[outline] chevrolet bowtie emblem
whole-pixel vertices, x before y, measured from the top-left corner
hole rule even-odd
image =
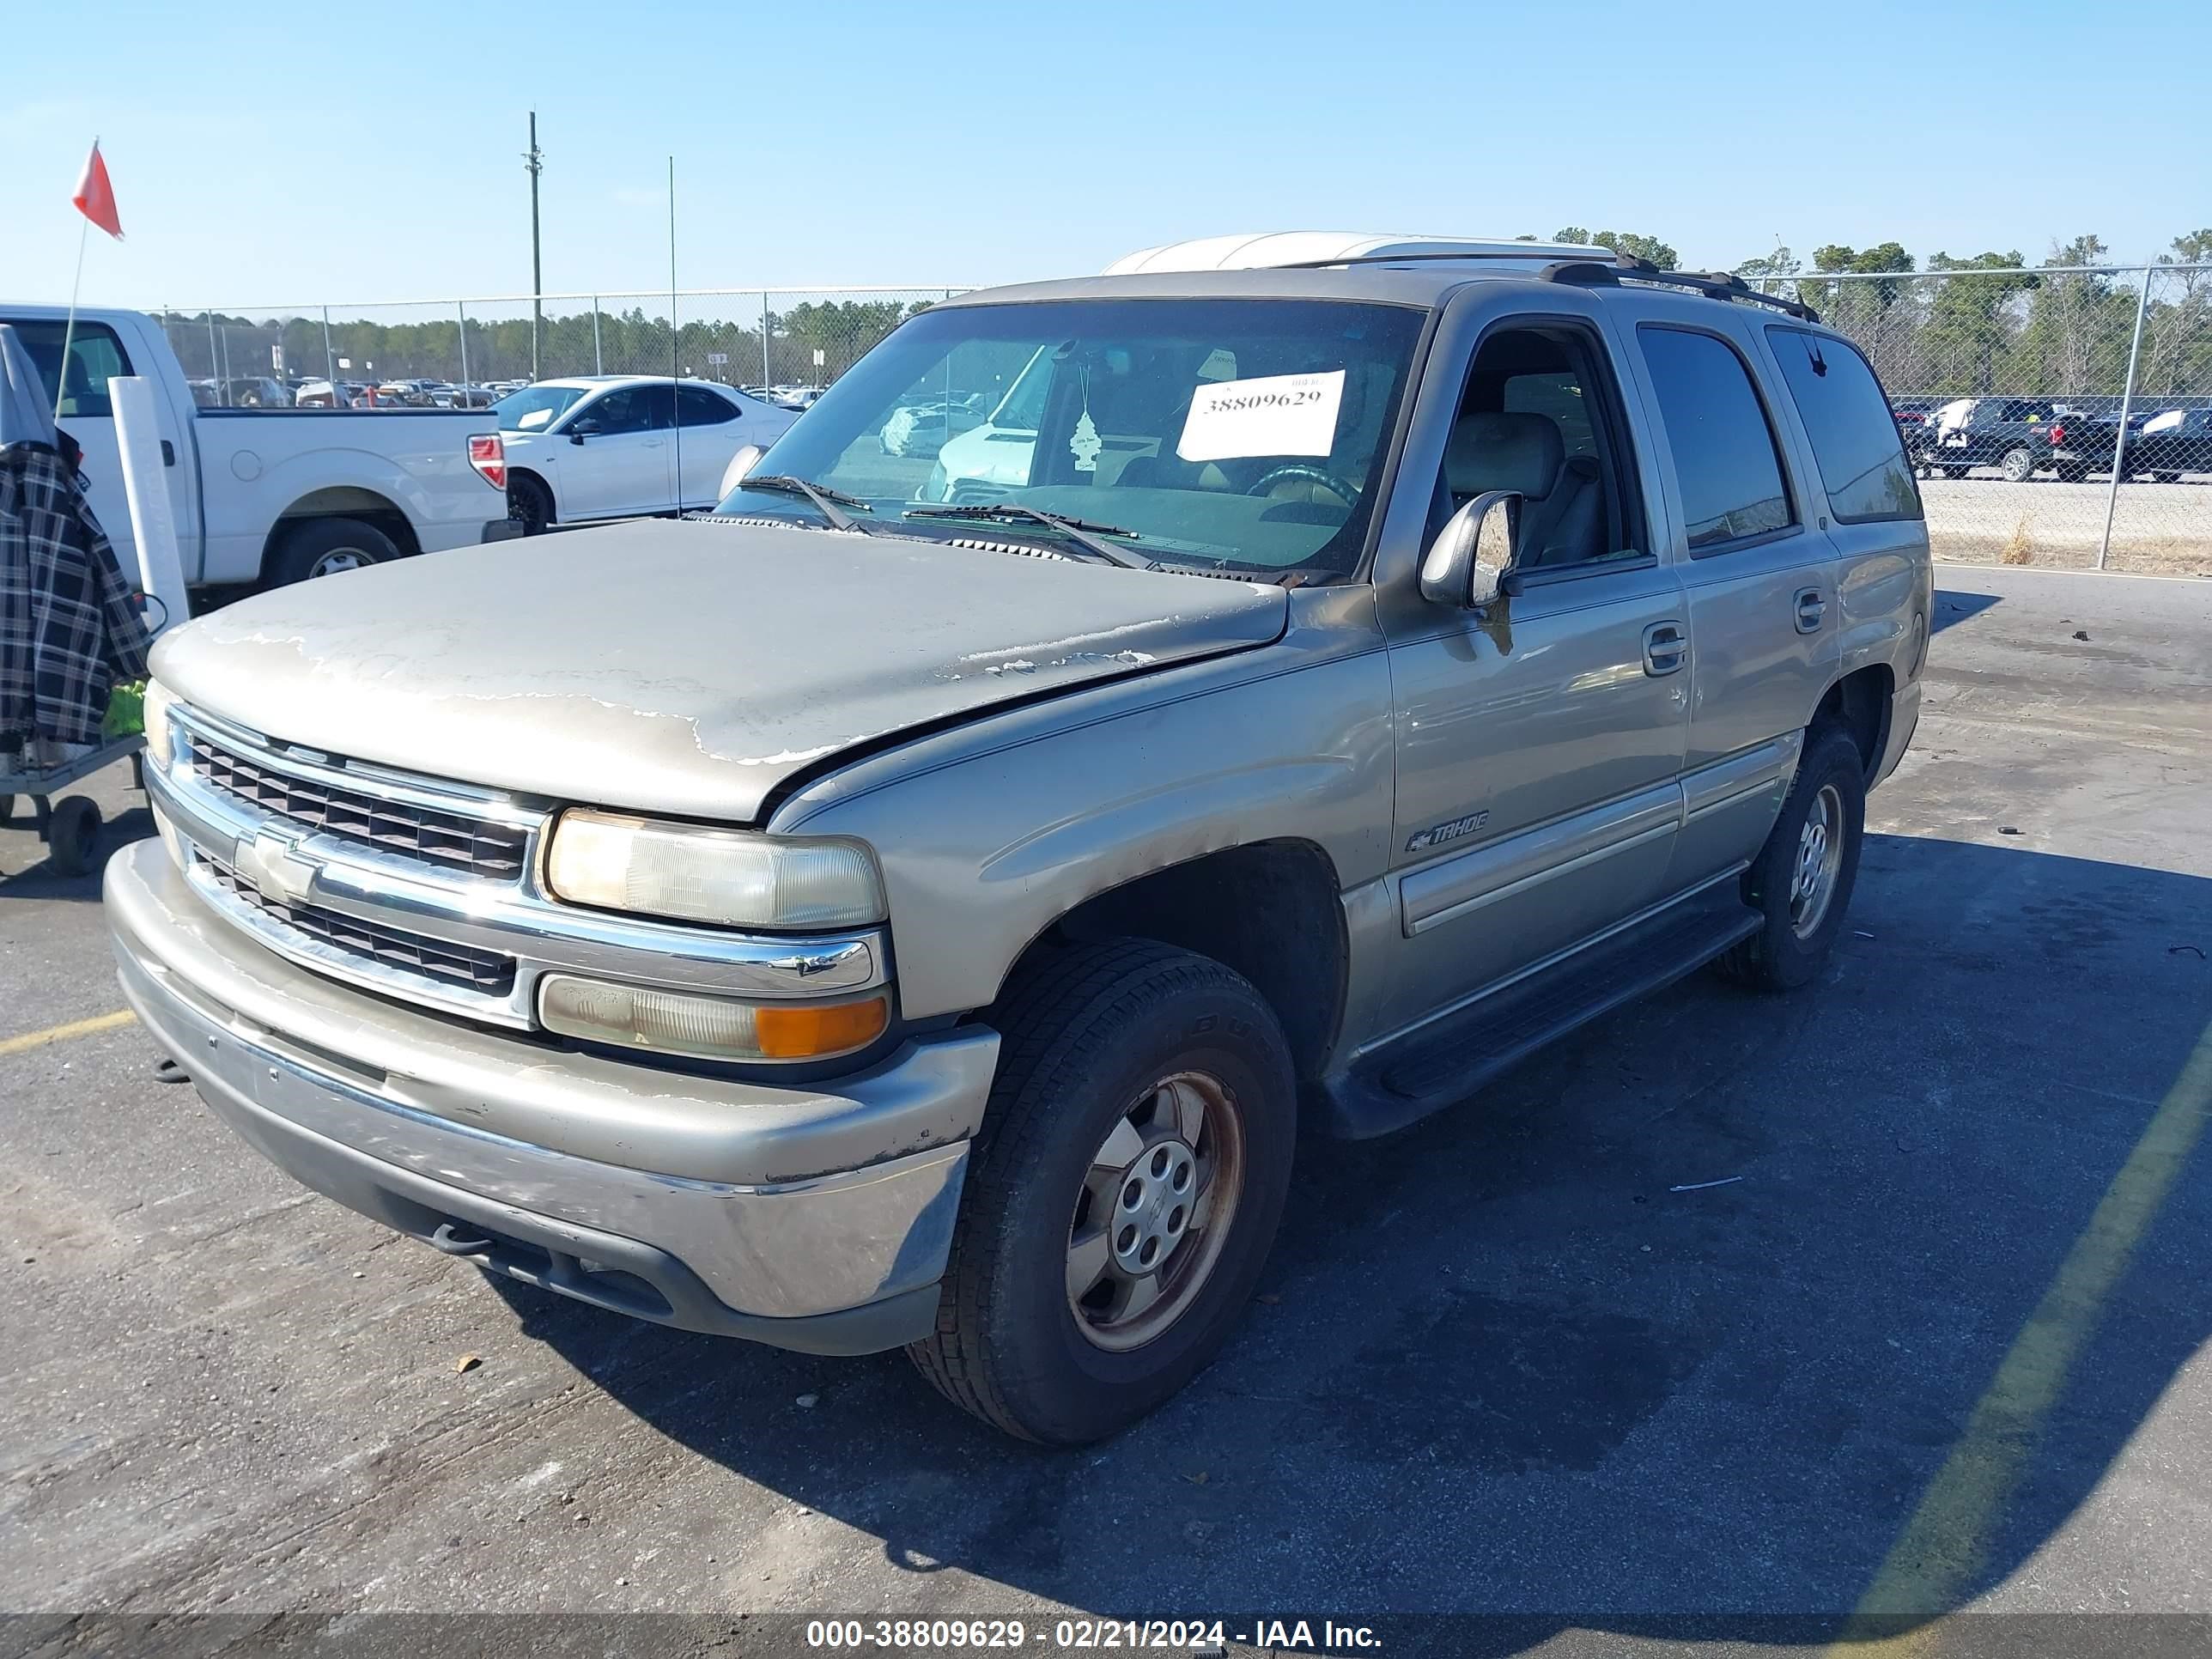
[[[293,843],[277,836],[264,834],[237,844],[237,873],[266,897],[291,906],[304,902],[309,892],[317,866],[295,856]]]

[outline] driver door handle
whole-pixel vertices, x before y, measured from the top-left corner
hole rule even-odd
[[[1686,630],[1680,622],[1669,620],[1648,625],[1643,631],[1643,655],[1644,672],[1650,677],[1661,677],[1678,672],[1686,660],[1689,647]]]

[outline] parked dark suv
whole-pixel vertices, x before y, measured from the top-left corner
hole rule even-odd
[[[2178,482],[2184,473],[2212,473],[2212,409],[2166,410],[2152,416],[2130,434],[2127,451],[2130,473],[2152,472],[2160,482]]]
[[[2063,480],[2081,481],[2093,468],[2110,466],[2116,428],[2110,423],[2044,399],[1990,397],[1966,400],[1963,412],[1955,403],[1936,411],[1926,427],[1916,459],[1935,477],[1957,477],[1973,466],[1998,467],[2008,482],[2025,482],[2039,470],[2055,470]]]

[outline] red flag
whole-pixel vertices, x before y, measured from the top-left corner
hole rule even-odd
[[[118,240],[122,240],[123,234],[109,176],[96,139],[72,198],[73,204],[91,222]]]

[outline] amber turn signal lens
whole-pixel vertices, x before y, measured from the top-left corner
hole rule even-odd
[[[828,1056],[859,1049],[881,1035],[887,1026],[886,1002],[879,997],[856,1002],[811,1006],[757,1006],[755,1014],[755,1042],[762,1056],[769,1059],[790,1060]]]

